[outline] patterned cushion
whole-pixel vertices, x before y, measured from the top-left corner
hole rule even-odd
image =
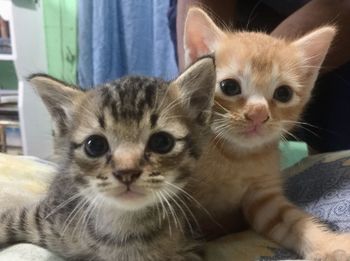
[[[34,200],[41,196],[45,195],[49,183],[54,175],[55,167],[51,162],[43,161],[37,158],[21,156],[14,156],[0,153],[0,205],[2,209],[7,206],[17,206]]]
[[[45,249],[42,248],[31,244],[17,244],[7,248],[0,252],[0,261],[62,261],[64,260],[51,253]]]
[[[337,152],[339,153],[323,154],[315,157],[311,157],[301,162],[287,172],[292,175],[287,179],[286,188],[286,193],[289,199],[307,211],[313,214],[328,223],[335,230],[350,231],[350,151]],[[297,172],[297,176],[292,174]]]

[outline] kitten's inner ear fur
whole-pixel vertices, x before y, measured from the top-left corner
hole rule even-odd
[[[61,135],[65,134],[70,126],[75,105],[76,99],[84,93],[80,90],[72,87],[65,83],[47,75],[41,75],[33,75],[28,78],[29,81],[34,87],[46,106],[55,124],[55,130]]]
[[[197,59],[202,56],[213,52],[216,48],[218,41],[225,36],[224,32],[220,28],[216,26],[212,19],[203,11],[197,7],[191,7],[188,12],[186,19],[184,31],[184,40],[185,62],[186,67],[191,64]]]
[[[189,117],[201,124],[207,124],[209,120],[214,100],[214,94],[216,79],[216,71],[214,57],[208,56],[200,59],[192,65],[171,84],[170,88],[176,88],[175,92],[180,96],[181,102],[187,112]]]
[[[322,64],[324,60],[332,41],[336,33],[335,27],[329,26],[324,26],[309,33],[297,40],[291,43],[298,48],[301,54],[305,64],[311,73],[316,74],[318,71],[318,69]]]

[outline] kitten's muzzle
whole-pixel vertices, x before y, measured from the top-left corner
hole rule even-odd
[[[143,172],[139,169],[124,169],[122,170],[118,170],[113,172],[113,176],[119,181],[127,186],[129,186],[139,178],[142,173]]]
[[[254,105],[249,105],[246,112],[244,113],[244,117],[247,121],[256,126],[259,126],[267,122],[270,118],[269,113],[267,107],[263,104],[252,104]]]

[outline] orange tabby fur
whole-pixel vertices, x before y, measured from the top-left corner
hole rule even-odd
[[[212,126],[213,136],[210,146],[198,165],[195,182],[191,188],[194,197],[211,213],[212,217],[199,213],[201,227],[209,238],[237,230],[243,223],[243,216],[256,231],[284,246],[297,252],[307,259],[316,260],[350,260],[350,236],[346,234],[338,234],[331,232],[321,225],[311,216],[289,202],[284,196],[280,171],[278,143],[282,135],[288,133],[298,119],[309,98],[320,67],[335,34],[335,28],[328,26],[322,27],[295,41],[290,41],[274,38],[264,33],[244,32],[226,32],[218,28],[204,11],[193,6],[189,11],[185,28],[185,60],[189,63],[204,54],[215,52],[217,71],[216,101]],[[221,80],[234,78],[241,84],[242,94],[234,96],[225,96],[218,86]],[[274,90],[280,85],[289,85],[294,92],[292,100],[286,103],[279,102],[273,99]],[[244,115],[257,115],[262,113],[268,115],[268,120],[252,132],[247,131],[252,124]]]

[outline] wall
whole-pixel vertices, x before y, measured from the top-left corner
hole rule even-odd
[[[48,64],[48,73],[53,76],[70,83],[76,83],[77,57],[77,0],[43,0],[44,20],[46,39],[46,44]]]
[[[73,84],[76,83],[77,75],[77,0],[42,0],[44,13],[43,15],[45,31],[47,57],[48,63],[48,73],[53,76]],[[14,68],[13,63],[9,61],[0,61],[0,88],[13,89],[17,89],[17,79]]]
[[[17,87],[18,83],[14,65],[15,64],[11,61],[0,61],[0,89],[13,89],[13,90],[17,89]]]

